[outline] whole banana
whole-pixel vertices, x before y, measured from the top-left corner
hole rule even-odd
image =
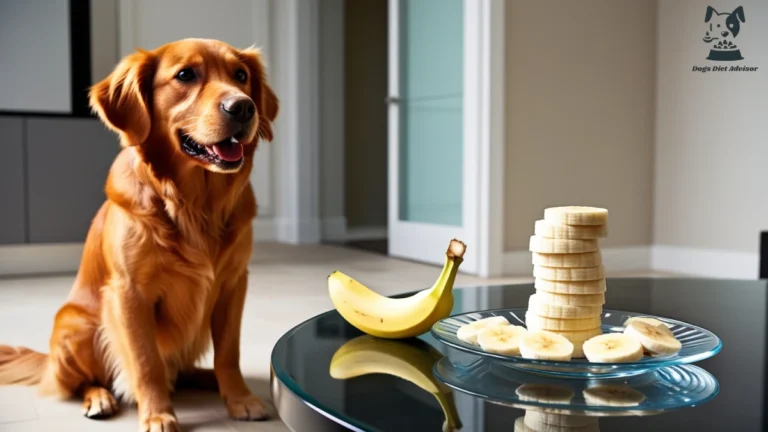
[[[449,244],[444,265],[440,274],[433,286],[429,289],[421,291],[409,297],[396,299],[384,296],[373,291],[346,274],[336,271],[327,278],[330,297],[336,309],[346,321],[363,332],[378,337],[395,339],[414,337],[427,332],[435,322],[448,316],[453,308],[453,285],[466,248],[463,242],[453,239]]]

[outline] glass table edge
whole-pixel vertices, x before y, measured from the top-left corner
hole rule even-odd
[[[366,425],[351,419],[331,408],[321,403],[316,399],[302,390],[300,386],[289,376],[285,372],[283,368],[275,367],[276,362],[275,355],[280,345],[284,344],[286,340],[303,327],[313,321],[328,315],[339,314],[335,309],[324,312],[309,318],[295,326],[279,338],[272,350],[270,357],[270,367],[275,380],[276,378],[284,389],[291,392],[303,402],[306,406],[339,425],[343,426],[355,432],[368,432],[375,431],[375,429],[371,429]]]

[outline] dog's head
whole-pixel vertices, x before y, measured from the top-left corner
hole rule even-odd
[[[278,100],[266,80],[265,68],[260,51],[256,49],[238,50],[220,41],[199,39],[186,39],[162,46],[153,51],[139,51],[124,58],[106,79],[93,86],[90,92],[90,104],[106,125],[119,133],[123,146],[140,146],[143,154],[168,163],[173,159],[195,164],[215,172],[237,172],[243,165],[244,159],[252,156],[258,139],[272,140],[271,124],[278,113]]]
[[[740,24],[745,22],[745,18],[744,11],[742,6],[737,7],[732,13],[720,13],[708,5],[705,16],[706,29],[705,31],[704,42],[709,43],[713,41],[724,42],[731,42],[740,33]]]

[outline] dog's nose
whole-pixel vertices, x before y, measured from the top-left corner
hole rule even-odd
[[[252,119],[256,111],[254,102],[250,98],[244,97],[232,97],[223,101],[221,105],[222,111],[231,118],[231,119],[240,123],[245,123]]]
[[[727,37],[729,34],[729,32],[727,31],[722,31],[721,34],[723,37]]]

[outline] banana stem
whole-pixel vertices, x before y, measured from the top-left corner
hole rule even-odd
[[[434,286],[433,285],[432,295],[439,297],[441,297],[446,289],[452,289],[459,267],[463,260],[463,256],[466,250],[466,245],[462,242],[452,238],[446,253],[446,260],[441,272]]]
[[[463,260],[463,256],[466,251],[466,245],[462,242],[456,239],[452,239],[449,244],[448,250],[447,250],[446,254],[449,259],[455,258],[453,259]]]

